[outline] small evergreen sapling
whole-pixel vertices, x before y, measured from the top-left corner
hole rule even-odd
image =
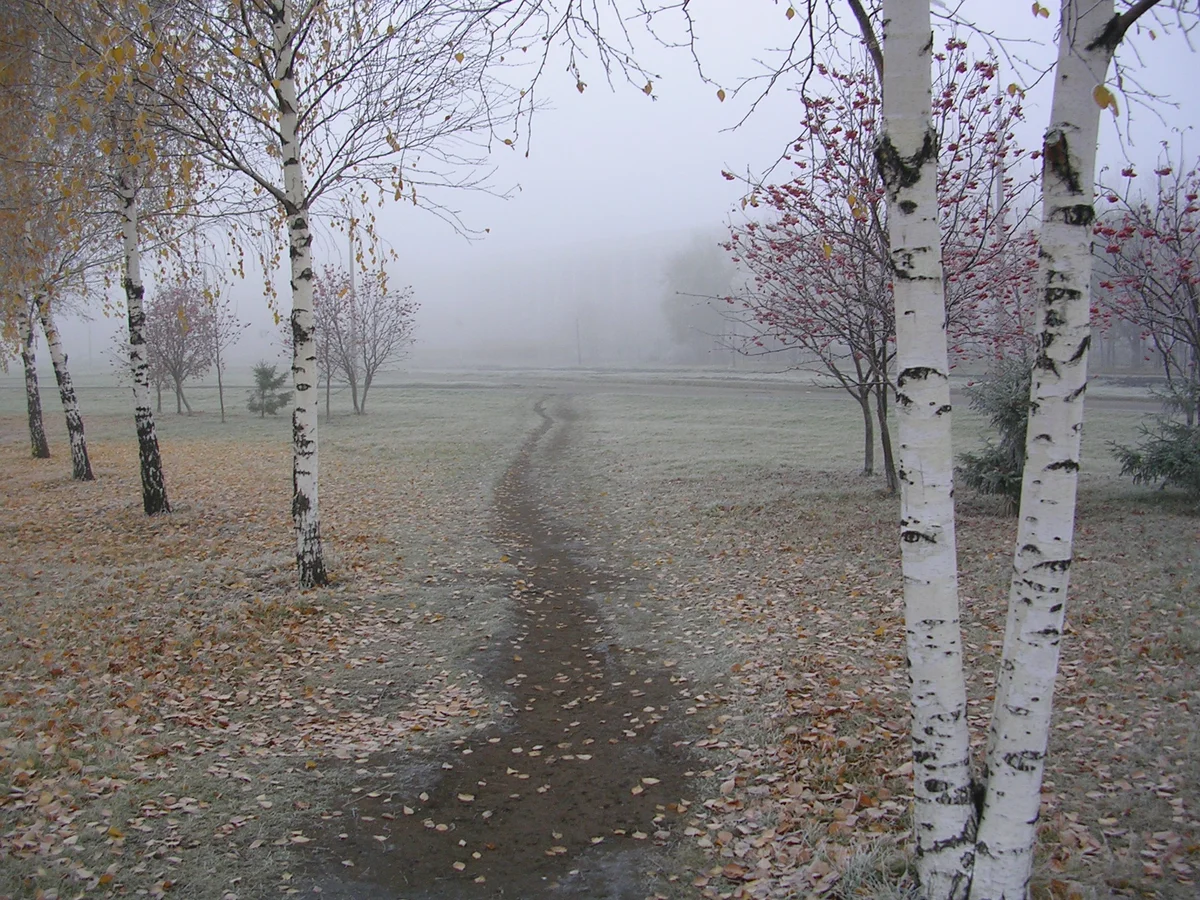
[[[264,419],[266,414],[276,415],[279,410],[287,406],[291,400],[291,391],[280,391],[288,377],[287,372],[279,373],[277,365],[260,362],[254,368],[253,373],[255,384],[249,393],[248,407],[251,412],[258,412]]]
[[[1025,460],[1025,446],[1029,409],[1031,367],[1022,357],[998,360],[984,380],[968,387],[966,391],[972,409],[987,416],[990,425],[999,435],[999,443],[987,440],[982,451],[959,454],[959,475],[968,487],[983,494],[999,496],[1007,514],[1015,513],[1019,504]]]
[[[1200,503],[1200,421],[1181,421],[1176,417],[1190,409],[1196,409],[1200,396],[1200,383],[1193,382],[1182,389],[1178,388],[1163,395],[1164,412],[1152,418],[1153,426],[1139,425],[1140,442],[1134,447],[1111,444],[1115,456],[1121,461],[1121,475],[1131,475],[1135,484],[1153,484],[1161,481],[1163,487],[1170,486],[1182,489],[1188,497]]]

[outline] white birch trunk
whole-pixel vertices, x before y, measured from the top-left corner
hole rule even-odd
[[[33,325],[29,303],[25,297],[18,297],[17,302],[17,322],[26,393],[28,422],[32,457],[39,459],[50,458],[50,452],[44,426],[38,381],[36,372],[35,343],[36,333]]]
[[[123,228],[124,272],[123,282],[126,298],[129,336],[129,353],[135,409],[135,422],[139,447],[139,459],[144,511],[149,516],[170,511],[150,398],[150,384],[148,358],[144,334],[145,314],[143,305],[144,289],[140,271],[139,214],[135,172],[119,175],[118,188],[122,203],[121,211]]]
[[[318,496],[318,418],[316,348],[314,329],[312,267],[308,201],[297,136],[298,121],[295,76],[295,27],[291,0],[272,0],[273,27],[277,98],[281,115],[280,128],[286,216],[291,264],[293,375],[295,403],[293,413],[293,496],[292,511],[297,543],[296,555],[300,584],[304,587],[326,584],[327,579],[322,550]]]
[[[83,422],[68,366],[68,358],[63,348],[60,336],[55,325],[49,299],[43,295],[36,298],[36,308],[50,353],[66,424],[72,460],[73,479],[83,481],[94,480],[87,448]]]
[[[977,861],[971,896],[975,900],[1023,900],[1028,890],[1071,563],[1076,492],[1090,328],[1089,315],[1094,171],[1101,109],[1093,98],[1093,88],[1103,83],[1118,40],[1113,0],[1065,0],[1062,6],[1059,49],[1050,121],[1044,140],[1038,353],[1034,368],[1017,541],[1003,652],[989,737],[986,797],[977,839]]]
[[[949,384],[936,182],[937,142],[931,123],[931,68],[932,34],[929,0],[884,0],[883,132],[876,152],[888,196],[888,218],[896,313],[898,377],[897,381],[902,558],[911,698],[917,868],[923,891],[928,899],[964,897],[970,882],[975,822],[958,606]]]

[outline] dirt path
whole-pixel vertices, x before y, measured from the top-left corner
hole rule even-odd
[[[616,583],[618,574],[590,567],[571,550],[571,538],[545,514],[540,499],[551,489],[554,461],[569,450],[570,400],[557,400],[552,415],[542,400],[534,407],[543,419],[526,441],[495,492],[497,538],[521,572],[509,596],[515,625],[510,635],[482,647],[474,665],[509,699],[505,725],[482,730],[416,778],[409,777],[402,788],[373,785],[374,798],[361,794],[347,803],[327,849],[352,864],[325,883],[325,896],[426,898],[565,897],[641,900],[646,895],[641,876],[655,850],[676,832],[689,761],[672,724],[684,698],[666,670],[608,642],[592,595]],[[412,762],[399,756],[371,762],[404,770]]]

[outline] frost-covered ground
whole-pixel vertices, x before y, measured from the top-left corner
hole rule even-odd
[[[322,500],[334,584],[302,595],[292,587],[287,419],[255,419],[244,411],[244,388],[228,391],[229,423],[220,425],[212,392],[190,396],[201,416],[159,418],[173,514],[153,522],[141,517],[132,427],[123,390],[84,385],[81,398],[99,482],[73,485],[54,395],[44,395],[54,460],[31,461],[16,380],[0,389],[0,583],[0,774],[10,790],[0,804],[0,895],[177,893],[189,897],[253,897],[299,889],[337,859],[315,851],[357,791],[402,805],[455,741],[506,714],[507,692],[474,663],[473,649],[515,627],[508,597],[520,573],[497,546],[492,493],[545,405],[557,422],[533,467],[548,515],[561,522],[581,558],[627,574],[595,597],[613,641],[667,667],[688,691],[680,726],[699,755],[687,816],[658,849],[646,896],[802,896],[808,893],[902,890],[906,737],[894,499],[857,474],[861,441],[854,404],[797,377],[700,373],[429,373],[372,389],[370,416],[322,419]],[[1199,653],[1197,519],[1178,501],[1119,481],[1105,443],[1133,435],[1142,394],[1124,386],[1088,414],[1071,608],[1044,820],[1039,889],[1064,896],[1073,881],[1097,895],[1193,896],[1200,755],[1194,718]],[[983,726],[1002,622],[1013,525],[985,501],[960,497],[960,558],[976,725]],[[955,431],[964,448],[979,438],[980,422],[959,411]],[[384,772],[378,751],[408,762]]]

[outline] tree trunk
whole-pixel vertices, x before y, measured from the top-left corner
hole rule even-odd
[[[182,402],[182,390],[181,385],[178,379],[173,379],[174,385],[174,391],[176,399],[177,411],[177,415],[182,415],[183,411]]]
[[[1112,0],[1067,0],[1062,4],[1059,51],[1050,119],[1043,148],[1043,216],[1040,246],[1039,347],[1034,366],[1018,531],[1002,661],[998,677],[987,755],[987,789],[979,832],[973,900],[1017,900],[1027,895],[1069,578],[1090,325],[1089,312],[1095,164],[1101,109],[1093,98],[1093,88],[1102,83],[1122,33]]]
[[[864,437],[863,476],[872,476],[874,472],[874,427],[870,402],[870,394],[869,389],[860,388],[861,392],[855,395],[855,399],[859,402],[863,417]]]
[[[69,373],[67,355],[63,349],[60,336],[54,323],[49,301],[45,296],[39,296],[36,301],[37,310],[50,353],[64,414],[72,459],[73,479],[83,481],[94,480],[85,438],[84,427],[72,381]]]
[[[32,457],[39,459],[49,458],[51,454],[46,436],[36,371],[35,344],[36,333],[33,327],[28,300],[20,296],[17,300],[17,312],[20,350],[24,372],[28,420]]]
[[[156,412],[160,414],[162,413],[162,386],[161,382],[156,381],[154,385],[156,393]]]
[[[887,383],[881,383],[875,387],[875,405],[879,426],[880,441],[884,463],[887,488],[888,492],[894,494],[898,489],[898,479],[895,460],[888,419]]]
[[[325,384],[326,390],[325,394],[326,404],[326,416],[328,422],[331,417],[331,380],[328,373],[326,373]]]
[[[215,347],[214,357],[218,386],[218,390],[220,413],[220,420],[223,425],[225,422],[225,410],[223,398],[222,364],[219,345]]]
[[[359,413],[365,415],[366,412],[367,396],[373,379],[371,374],[364,375],[363,389],[359,404]]]
[[[898,373],[899,476],[901,487],[901,543],[912,716],[916,866],[926,898],[961,898],[969,887],[975,822],[958,606],[949,385],[936,187],[937,139],[930,122],[932,33],[929,0],[884,0],[883,17],[885,24],[883,96],[884,127],[875,153],[887,192],[890,257],[894,284]]]
[[[353,410],[356,415],[361,413],[358,395],[358,385],[357,374],[352,374],[348,373],[348,381],[351,392],[352,405]]]
[[[140,261],[137,189],[134,172],[120,175],[119,186],[122,204],[124,258],[124,286],[128,311],[129,352],[133,386],[136,428],[139,446],[139,457],[144,511],[148,515],[170,512],[160,452],[149,397],[149,369],[144,335],[145,315],[143,304],[144,290],[140,270]]]
[[[293,415],[293,494],[292,513],[296,533],[298,574],[301,587],[321,586],[327,582],[321,539],[318,494],[318,408],[314,390],[317,376],[313,304],[313,278],[308,203],[297,137],[298,121],[295,76],[295,29],[291,0],[272,0],[273,30],[284,183],[285,203],[291,265],[293,363],[292,367],[295,396]]]

